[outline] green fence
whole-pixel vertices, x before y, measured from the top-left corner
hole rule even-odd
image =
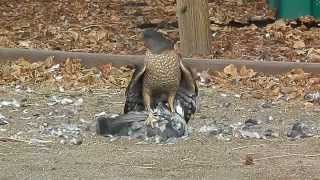
[[[320,19],[320,0],[269,0],[268,2],[270,7],[277,10],[277,16],[281,18],[290,19],[295,19],[301,16],[311,15],[319,19]]]

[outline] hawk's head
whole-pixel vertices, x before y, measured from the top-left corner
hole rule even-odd
[[[166,50],[170,50],[174,48],[173,42],[163,36],[161,33],[153,29],[147,29],[143,31],[143,38],[145,46],[153,53],[155,54],[159,54]]]

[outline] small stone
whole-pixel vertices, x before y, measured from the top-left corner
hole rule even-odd
[[[239,130],[240,138],[253,138],[260,139],[261,137],[258,132],[252,132],[243,130]]]
[[[63,134],[62,130],[59,129],[56,133],[57,138],[58,137],[62,137],[63,135]]]
[[[213,135],[217,135],[222,132],[221,131],[219,128],[218,128],[214,126],[204,126],[200,128],[199,132],[201,133],[205,133]]]
[[[270,39],[271,37],[270,33],[266,33],[265,35],[266,39]]]
[[[78,138],[72,138],[70,141],[71,144],[76,145],[81,145],[82,143],[82,139]]]
[[[0,115],[0,125],[5,125],[9,123],[6,119],[6,117],[1,114]]]
[[[205,115],[200,115],[200,119],[206,119],[208,117]]]
[[[230,141],[231,141],[231,138],[223,135],[224,134],[219,134],[216,136],[218,140],[225,141],[225,142]]]
[[[61,139],[60,142],[60,144],[66,144],[66,140],[65,139]]]
[[[73,103],[73,100],[72,99],[64,98],[61,100],[61,104],[65,105]]]
[[[219,95],[222,97],[227,97],[229,95],[222,93]]]
[[[226,102],[222,104],[218,107],[222,107],[226,108],[230,107],[231,103],[230,102]]]
[[[65,92],[64,88],[61,86],[59,88],[59,92]]]
[[[235,94],[234,97],[239,98],[241,98],[241,95],[239,94]]]
[[[83,98],[80,98],[76,100],[74,104],[76,106],[81,106],[83,103]]]

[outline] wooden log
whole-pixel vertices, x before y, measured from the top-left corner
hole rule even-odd
[[[144,61],[144,56],[140,55],[117,55],[98,53],[70,52],[45,50],[27,49],[4,48],[0,48],[0,63],[4,63],[10,60],[16,60],[23,57],[32,62],[43,61],[50,56],[54,57],[55,61],[61,62],[68,58],[74,58],[81,59],[83,64],[89,67],[98,67],[103,64],[107,64],[111,63],[117,67],[130,64],[131,65],[142,65]],[[267,74],[277,74],[284,73],[296,68],[301,68],[306,72],[311,73],[320,74],[320,63],[308,63],[288,62],[266,61],[235,60],[219,59],[200,59],[184,58],[184,63],[188,66],[194,68],[198,71],[207,70],[221,70],[228,65],[233,64],[238,67],[245,66],[253,69],[258,72],[263,72]]]

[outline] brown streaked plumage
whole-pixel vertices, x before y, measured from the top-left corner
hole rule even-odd
[[[182,64],[181,57],[173,48],[173,44],[167,39],[163,37],[160,33],[153,30],[144,30],[144,40],[145,44],[148,49],[146,53],[144,66],[136,69],[131,80],[126,92],[126,102],[125,104],[124,113],[127,113],[131,111],[140,111],[145,110],[150,112],[150,118],[147,120],[147,124],[151,124],[155,120],[152,116],[151,109],[155,107],[159,101],[168,103],[169,108],[171,112],[174,112],[175,101],[179,101],[183,108],[184,112],[184,117],[187,123],[196,108],[196,102],[198,94],[198,91],[196,83],[192,75],[191,71]]]
[[[149,51],[146,52],[145,64],[146,68],[145,70],[145,74],[143,78],[143,87],[142,91],[144,99],[144,103],[146,107],[146,110],[151,110],[151,105],[153,98],[148,97],[154,97],[164,95],[168,101],[169,109],[174,113],[174,102],[175,96],[180,84],[181,76],[181,72],[179,64],[180,60],[177,54],[173,51],[166,51],[159,54],[153,54]]]

